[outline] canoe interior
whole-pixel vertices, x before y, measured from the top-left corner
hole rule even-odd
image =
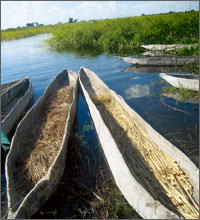
[[[134,177],[151,195],[154,199],[159,201],[170,210],[180,216],[181,215],[185,217],[198,217],[198,209],[197,202],[193,197],[193,203],[191,208],[189,203],[189,208],[183,215],[182,204],[183,204],[180,199],[177,203],[178,198],[172,194],[166,193],[166,188],[163,183],[171,184],[174,180],[166,180],[166,178],[174,178],[172,173],[177,171],[177,175],[183,175],[184,181],[190,179],[177,164],[156,145],[156,143],[151,140],[143,127],[130,117],[128,113],[113,95],[105,84],[101,81],[97,79],[98,77],[92,74],[88,74],[81,68],[79,76],[81,81],[89,94],[90,97],[100,113],[103,120],[113,137],[129,169]],[[193,187],[189,180],[188,180],[190,191]],[[164,166],[163,170],[157,167],[157,161],[161,167]],[[195,194],[197,192],[191,192],[191,194]],[[154,154],[150,152],[151,150],[155,153]]]
[[[72,102],[73,98],[73,88],[69,86],[64,86],[57,90],[56,95],[52,95],[51,99],[46,102],[45,108],[41,112],[40,116],[40,120],[35,121],[34,127],[31,131],[26,133],[26,137],[23,141],[23,146],[29,146],[28,148],[22,149],[22,155],[16,163],[14,174],[15,178],[15,182],[19,192],[25,196],[37,183],[41,178],[47,174],[49,168],[53,162],[56,157],[57,153],[59,152],[64,134],[64,129],[66,124],[67,118],[69,111],[69,107]],[[26,163],[22,162],[26,161]]]
[[[63,136],[64,136],[64,130],[67,119],[69,106],[72,102],[73,88],[69,86],[68,80],[60,81],[55,90],[48,94],[48,97],[40,108],[35,114],[34,126],[30,129],[25,131],[23,137],[25,138],[21,140],[21,146],[29,146],[20,151],[20,155],[15,163],[15,168],[13,171],[15,178],[15,183],[17,187],[19,192],[24,196],[32,189],[43,176],[45,176],[48,170],[56,156],[60,148]],[[60,136],[55,134],[59,131]],[[59,140],[59,144],[54,144],[58,142]]]

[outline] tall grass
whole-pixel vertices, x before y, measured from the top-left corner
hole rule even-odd
[[[176,51],[176,54],[179,56],[199,56],[199,43],[195,46],[193,46],[189,48],[185,47],[182,48]]]
[[[199,12],[193,11],[189,12],[169,14],[153,15],[138,17],[133,17],[101,20],[78,23],[66,24],[53,33],[53,35],[51,39],[47,41],[50,46],[59,50],[68,48],[83,49],[93,49],[107,52],[122,53],[136,50],[142,44],[151,44],[155,43],[160,44],[168,43],[166,44],[178,43],[182,44],[187,43],[198,43],[199,35]]]

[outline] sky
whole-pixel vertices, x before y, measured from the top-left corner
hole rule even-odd
[[[199,1],[1,1],[1,29],[12,28],[19,26],[24,26],[28,23],[35,22],[46,25],[47,24],[55,24],[59,22],[65,23],[68,22],[69,18],[78,19],[78,21],[83,20],[97,19],[114,18],[124,17],[139,16],[142,14],[150,14],[163,13],[171,11],[178,11],[195,10],[199,10]]]

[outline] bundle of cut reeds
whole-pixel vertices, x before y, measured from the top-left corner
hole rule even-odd
[[[119,103],[107,92],[107,94],[104,90],[102,94],[89,94],[101,113],[103,119],[117,143],[121,152],[126,159],[126,162],[134,176],[154,198],[158,200],[171,210],[187,219],[199,219],[199,209],[197,204],[193,197],[193,187],[188,176],[183,171],[176,162],[165,153],[154,143],[137,123]]]

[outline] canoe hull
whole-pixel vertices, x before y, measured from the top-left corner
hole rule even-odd
[[[182,78],[166,74],[167,73],[160,73],[160,77],[167,81],[169,84],[177,88],[188,89],[188,90],[199,91],[199,80],[197,79],[192,79]]]
[[[175,219],[179,218],[178,216],[169,210],[158,201],[153,199],[153,198],[142,186],[133,176],[128,168],[124,159],[112,135],[103,120],[100,113],[90,97],[81,78],[82,76],[90,78],[92,82],[97,82],[97,88],[103,86],[107,91],[108,87],[93,73],[85,68],[81,68],[79,75],[79,81],[84,98],[85,99],[93,122],[96,129],[97,135],[105,156],[116,183],[118,187],[123,194],[126,199],[133,208],[137,211],[139,215],[146,219]],[[199,187],[198,168],[185,155],[168,141],[158,133],[135,112],[126,104],[122,97],[117,95],[114,91],[110,90],[110,93],[146,131],[147,135],[166,153],[172,157],[180,166],[185,172],[189,173],[196,191],[196,198],[198,201],[198,185]],[[153,206],[149,206],[150,203]]]
[[[122,57],[122,60],[130,64],[150,66],[173,66],[177,65],[178,66],[182,66],[186,64],[194,63],[198,64],[199,62],[199,58],[197,57],[165,57],[159,56],[161,57],[156,57],[140,58]]]
[[[65,70],[57,76],[45,91],[44,94],[30,110],[18,126],[16,132],[14,136],[11,144],[11,148],[6,161],[6,174],[7,182],[8,212],[8,218],[30,218],[48,199],[56,189],[56,188],[62,177],[64,172],[68,145],[68,141],[69,137],[74,121],[77,109],[77,97],[78,93],[77,86],[77,76],[75,72]],[[45,102],[55,89],[57,89],[57,83],[59,82],[63,83],[65,77],[68,76],[69,83],[74,86],[73,99],[68,115],[65,127],[65,130],[61,147],[53,163],[49,169],[47,173],[35,186],[24,198],[17,192],[14,181],[12,170],[16,160],[20,155],[20,137],[23,137],[24,132],[32,127],[32,123],[40,114],[40,109],[44,107]]]
[[[21,97],[2,121],[1,125],[3,130],[7,137],[16,125],[25,112],[27,110],[28,110],[33,102],[33,92],[31,84],[30,79],[26,78],[24,79],[20,80],[15,84],[10,86],[12,87],[4,89],[3,90],[1,96],[1,98],[2,108],[8,104],[11,100],[11,99],[15,98],[16,93],[19,93],[24,87],[28,85],[27,89],[23,96]]]
[[[148,45],[141,45],[142,48],[147,49],[151,51],[168,51],[177,50],[185,47],[188,48],[196,46],[196,44],[182,44],[184,45],[180,44],[152,44]]]

